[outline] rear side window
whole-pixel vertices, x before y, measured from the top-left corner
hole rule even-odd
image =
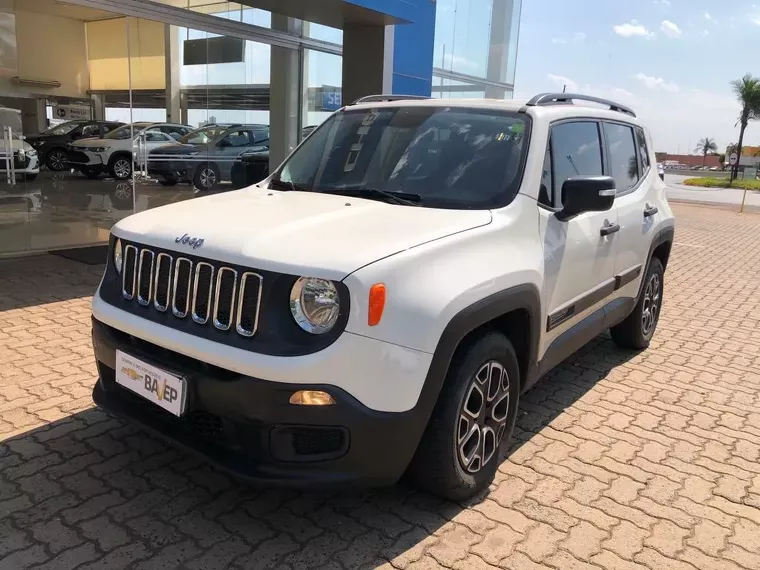
[[[560,207],[562,202],[561,197],[562,185],[569,178],[577,176],[599,176],[603,174],[602,150],[598,123],[590,121],[568,122],[553,126],[551,132],[551,162],[554,174],[555,206]]]
[[[603,127],[608,149],[610,172],[616,183],[617,193],[624,193],[637,184],[639,177],[639,168],[633,128],[627,125],[604,122]]]
[[[641,127],[636,127],[635,130],[638,150],[640,159],[642,174],[646,172],[650,165],[650,161],[646,139],[644,131]]]

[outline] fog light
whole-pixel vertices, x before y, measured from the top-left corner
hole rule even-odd
[[[327,406],[337,404],[331,395],[323,391],[307,390],[302,390],[292,394],[289,400],[290,404],[296,405],[313,406]]]

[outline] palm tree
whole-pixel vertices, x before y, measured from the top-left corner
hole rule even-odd
[[[717,152],[718,148],[717,144],[714,139],[707,137],[704,138],[699,140],[695,150],[698,153],[703,154],[703,162],[702,166],[705,166],[706,159],[706,155]]]
[[[741,105],[741,111],[738,122],[740,125],[740,133],[736,151],[738,156],[741,156],[744,133],[750,120],[760,118],[760,78],[754,77],[750,74],[746,74],[742,79],[731,82],[731,86]],[[735,179],[738,172],[739,160],[732,169],[730,180]]]

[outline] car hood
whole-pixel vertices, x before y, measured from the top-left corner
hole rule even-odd
[[[156,208],[130,216],[114,226],[113,232],[117,237],[156,247],[260,269],[296,275],[308,275],[330,279],[341,280],[354,271],[377,260],[443,237],[489,224],[493,218],[488,210],[449,210],[397,205],[357,198],[308,192],[283,192],[251,187]],[[190,243],[182,243],[182,236],[195,239],[195,247]]]
[[[158,154],[181,155],[186,155],[192,152],[200,151],[202,152],[206,150],[206,145],[196,145],[177,143],[170,143],[151,150],[149,154],[153,155]]]

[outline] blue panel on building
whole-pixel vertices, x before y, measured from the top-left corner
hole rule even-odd
[[[392,88],[393,93],[400,94],[431,96],[436,10],[435,0],[343,0],[348,3],[406,20],[410,23],[396,25],[394,35],[393,79]]]

